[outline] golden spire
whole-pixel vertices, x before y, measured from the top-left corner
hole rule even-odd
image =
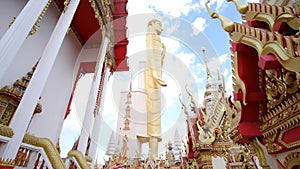
[[[211,78],[211,76],[208,66],[206,58],[205,51],[206,51],[204,47],[202,47],[203,57],[204,55],[205,60],[205,64],[207,76],[207,80],[210,76]]]
[[[234,23],[229,19],[221,15],[214,12],[209,8],[208,3],[210,3],[210,0],[208,0],[205,4],[207,10],[211,17],[215,19],[216,18],[218,18],[221,22],[223,29],[227,32],[232,32],[234,29]]]
[[[207,76],[207,80],[210,76],[211,78],[211,76],[208,66],[207,61],[205,61],[206,70]]]
[[[240,0],[228,0],[226,1],[230,1],[234,3],[236,7],[239,12],[239,13],[244,14],[248,11],[248,4],[245,3]]]

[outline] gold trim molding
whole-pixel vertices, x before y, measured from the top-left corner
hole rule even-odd
[[[76,150],[72,150],[68,152],[68,156],[70,157],[74,157],[80,166],[81,169],[90,169],[90,168],[87,163],[87,160],[80,151]]]
[[[263,149],[262,149],[257,140],[253,141],[250,143],[254,149],[257,157],[258,157],[260,164],[260,166],[264,169],[271,169],[267,162]]]
[[[64,164],[64,163],[60,157],[59,153],[55,146],[54,145],[50,140],[51,139],[46,138],[42,138],[36,137],[32,135],[26,133],[23,139],[23,143],[26,143],[35,146],[43,148],[53,168],[66,169],[66,167]]]
[[[9,167],[14,168],[15,166],[15,160],[14,159],[10,160],[1,159],[0,157],[0,167]]]
[[[13,130],[9,127],[7,126],[3,126],[5,125],[0,124],[0,135],[2,136],[11,138],[14,134]]]
[[[285,159],[284,162],[285,167],[286,165],[286,169],[291,169],[295,166],[300,166],[300,152],[294,152],[289,154],[288,154]]]

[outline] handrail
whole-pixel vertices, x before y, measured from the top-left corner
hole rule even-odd
[[[52,143],[50,139],[46,138],[42,138],[36,137],[32,135],[26,133],[23,139],[23,143],[28,143],[26,144],[32,145],[34,146],[43,148],[44,152],[45,150],[46,155],[50,162],[53,168],[66,169],[64,163],[60,157],[60,156],[56,148],[53,143]]]
[[[41,153],[46,156],[49,160],[50,165],[54,168],[57,169],[57,168],[62,169],[66,169],[66,168],[56,148],[49,138],[40,138],[26,133],[23,139],[23,143],[28,144],[35,147],[35,151],[42,151]],[[0,135],[3,136],[3,137],[1,137],[2,141],[4,137],[8,138],[3,140],[8,142],[11,137],[12,139],[13,133],[13,129],[7,126],[1,125],[0,123]],[[23,144],[20,146],[24,147],[22,146],[29,147]]]
[[[81,169],[90,169],[90,166],[87,164],[87,160],[86,159],[80,151],[76,150],[72,150],[68,152],[68,157],[74,157],[78,163]]]
[[[13,130],[9,127],[4,125],[0,124],[0,135],[3,136],[10,138],[12,138],[12,137],[14,134]]]

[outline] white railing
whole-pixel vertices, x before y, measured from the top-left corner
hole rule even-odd
[[[54,166],[60,166],[60,168],[64,169],[65,167],[64,165],[62,166],[58,164],[57,163],[53,165],[54,161],[55,161],[59,160],[57,159],[61,157],[54,157],[52,153],[52,156],[50,156],[56,160],[51,160],[49,159],[47,154],[49,154],[45,150],[43,146],[39,146],[31,145],[26,143],[22,143],[18,151],[15,161],[16,168],[22,168],[41,169],[50,169],[57,168]],[[2,142],[2,144],[6,144],[10,139],[9,137],[1,136],[0,134],[0,142]],[[44,140],[40,139],[44,141],[40,141],[42,142],[48,142]],[[48,147],[48,151],[49,150],[51,146]]]

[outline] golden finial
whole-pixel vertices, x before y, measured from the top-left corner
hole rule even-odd
[[[194,99],[192,95],[188,90],[187,87],[187,83],[185,87],[185,88],[188,95],[190,96],[192,105],[195,109],[196,108],[196,104]]]
[[[239,12],[239,13],[244,14],[248,11],[248,4],[245,3],[240,0],[227,0],[229,3],[230,1],[234,3],[236,7]]]
[[[207,10],[211,17],[215,19],[217,18],[221,21],[222,27],[226,32],[232,32],[234,29],[234,23],[229,19],[223,16],[212,11],[208,5],[209,2],[210,4],[210,0],[208,0],[205,4]]]
[[[178,97],[179,97],[179,100],[181,104],[185,114],[188,115],[187,108],[185,104],[184,106],[183,100],[182,102],[180,95],[181,97],[181,92]]]

